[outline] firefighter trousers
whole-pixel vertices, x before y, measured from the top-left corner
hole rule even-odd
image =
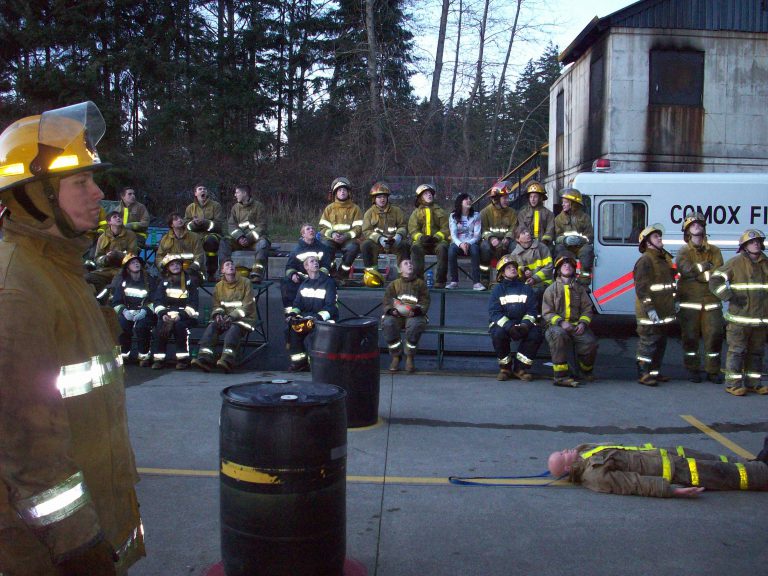
[[[127,319],[121,314],[117,316],[118,321],[122,330],[119,336],[119,342],[122,354],[126,355],[130,354],[132,347],[132,338],[134,334],[136,335],[138,352],[142,357],[148,355],[150,348],[151,331],[154,324],[154,316],[149,312],[145,317],[135,321],[131,321]]]
[[[721,365],[720,357],[723,340],[724,326],[722,310],[719,306],[709,310],[681,307],[678,316],[681,328],[681,337],[684,356],[684,362],[685,368],[691,371],[699,371],[703,365],[705,372],[712,375],[719,373]],[[703,341],[703,364],[700,349]]]
[[[637,355],[636,357],[639,369],[642,374],[649,373],[654,376],[658,375],[667,344],[667,339],[668,327],[665,325],[638,325],[637,329],[638,337]]]
[[[402,340],[400,334],[401,330],[405,329],[405,354],[414,354],[421,336],[427,326],[427,321],[425,316],[416,316],[405,318],[386,315],[382,319],[382,332],[390,353],[396,355],[400,353]]]
[[[219,327],[216,322],[210,322],[203,332],[199,342],[199,356],[206,356],[213,357],[220,335],[223,334],[223,346],[222,355],[227,354],[233,357],[237,355],[242,337],[246,334],[246,329],[240,325],[232,323],[228,329],[223,331]]]
[[[750,387],[754,387],[760,384],[763,361],[764,350],[768,328],[759,326],[747,326],[729,322],[726,329],[726,335],[728,347],[725,366],[725,377],[727,385],[739,385],[745,379],[744,384]]]
[[[348,272],[352,266],[354,261],[360,253],[360,244],[354,239],[348,240],[341,244],[329,239],[325,239],[324,241],[326,245],[330,250],[331,254],[330,258],[332,263],[334,262],[338,251],[342,251],[341,267],[343,272]]]
[[[597,338],[591,330],[587,329],[580,335],[568,332],[559,326],[550,326],[545,333],[545,337],[550,349],[555,378],[567,376],[569,371],[568,362],[568,349],[573,344],[581,373],[588,374],[592,373],[598,348]]]
[[[398,267],[402,261],[408,257],[409,251],[409,247],[406,241],[402,239],[398,246],[393,246],[387,249],[385,249],[379,244],[371,240],[365,240],[362,244],[361,249],[363,261],[366,268],[376,267],[378,263],[378,257],[380,253],[389,254],[395,254],[397,258]]]
[[[506,368],[514,365],[514,370],[520,369],[529,370],[532,366],[536,355],[543,339],[541,331],[539,327],[535,325],[532,326],[525,337],[521,338],[516,338],[508,333],[505,329],[494,323],[490,329],[490,334],[495,352],[500,366]],[[517,352],[514,356],[511,352],[511,342],[514,340],[520,342]]]
[[[437,259],[435,277],[435,283],[444,285],[446,283],[447,275],[448,243],[442,242],[430,242],[428,245],[421,242],[416,242],[411,247],[411,259],[413,263],[416,276],[424,279],[425,265],[425,254],[434,254]]]

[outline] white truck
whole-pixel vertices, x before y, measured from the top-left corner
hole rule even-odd
[[[595,263],[592,282],[592,297],[597,311],[606,314],[634,314],[635,293],[632,271],[639,254],[637,238],[641,230],[650,224],[661,223],[665,230],[663,238],[665,248],[674,255],[684,242],[681,227],[684,218],[689,212],[698,211],[706,216],[708,241],[720,248],[726,261],[735,255],[740,234],[748,228],[768,230],[768,173],[619,173],[607,171],[579,173],[570,185],[582,193],[594,226]]]

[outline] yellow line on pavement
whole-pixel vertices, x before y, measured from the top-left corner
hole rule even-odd
[[[450,485],[450,480],[445,477],[434,477],[370,476],[352,475],[347,477],[347,482],[365,484],[399,484],[422,485]],[[549,484],[558,485],[568,485],[567,480],[559,480],[553,483],[550,478],[511,478],[507,479],[501,478],[466,478],[478,484],[501,485],[505,486],[528,485],[536,486]],[[137,468],[140,474],[156,476],[214,477],[218,477],[220,472],[213,470],[166,469],[162,468]]]
[[[683,419],[715,440],[736,454],[746,459],[754,459],[755,455],[736,444],[700,421],[692,415],[681,415],[682,420]]]

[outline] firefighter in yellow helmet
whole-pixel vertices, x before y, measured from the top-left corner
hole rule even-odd
[[[122,574],[144,554],[142,531],[134,485],[138,480],[128,434],[122,363],[110,324],[117,325],[114,310],[99,307],[83,277],[81,256],[90,243],[83,233],[97,226],[102,192],[93,180],[94,173],[106,169],[95,148],[106,128],[96,105],[88,102],[21,119],[0,133],[0,198],[12,213],[4,226],[5,236],[0,248],[0,372],[0,573],[43,575]]]
[[[400,277],[393,281],[386,289],[383,300],[382,332],[387,343],[391,358],[389,372],[398,372],[401,355],[402,340],[400,335],[401,330],[405,330],[405,370],[411,373],[415,371],[414,357],[420,337],[426,328],[428,323],[427,314],[430,304],[430,296],[426,284],[423,279],[416,276],[413,264],[408,258],[400,263]]]
[[[639,373],[639,383],[648,386],[656,386],[659,381],[668,381],[667,377],[661,375],[659,371],[666,348],[668,328],[670,324],[676,320],[676,302],[675,283],[671,255],[664,249],[662,237],[664,230],[662,224],[653,224],[642,230],[639,236],[639,250],[642,254],[635,264],[633,273],[636,295],[635,306],[638,336],[637,361]]]
[[[107,215],[108,226],[104,233],[99,237],[94,254],[95,262],[97,269],[88,273],[85,280],[94,287],[97,299],[101,301],[107,294],[109,286],[120,271],[123,258],[130,253],[135,255],[138,251],[137,237],[132,231],[125,228],[119,212],[113,211]]]
[[[441,207],[434,202],[436,191],[435,186],[424,184],[416,188],[416,195],[415,208],[408,219],[408,231],[411,241],[411,259],[414,265],[416,276],[423,278],[425,269],[425,254],[434,254],[437,259],[434,288],[445,288],[447,276],[448,243],[450,237],[448,215]]]
[[[590,285],[594,258],[594,231],[590,216],[585,211],[583,198],[581,192],[573,188],[566,188],[560,191],[562,210],[555,219],[555,244],[554,255],[556,259],[564,254],[569,253],[577,257],[580,267],[577,276],[578,281],[586,285]]]
[[[527,204],[518,213],[518,225],[523,225],[531,231],[534,240],[538,240],[549,247],[553,241],[555,233],[555,217],[551,210],[544,206],[544,202],[547,198],[546,190],[540,182],[534,180],[528,183],[525,189],[525,193],[527,197]]]
[[[728,347],[725,365],[726,391],[737,396],[742,396],[749,392],[755,392],[762,395],[768,394],[768,386],[761,381],[765,346],[768,329],[768,259],[764,253],[765,234],[760,230],[748,229],[740,236],[738,253],[713,272],[708,285],[716,296],[729,304],[724,316],[727,323],[726,336]]]
[[[337,251],[342,251],[341,263],[338,269],[334,269],[334,274],[339,280],[347,281],[351,273],[354,261],[361,251],[359,242],[362,234],[363,214],[358,205],[351,200],[351,183],[346,177],[335,178],[331,185],[332,202],[326,206],[321,216],[318,229],[326,244],[331,249],[331,262],[334,263]]]
[[[195,184],[194,189],[194,200],[186,208],[184,216],[184,224],[188,230],[200,235],[205,253],[206,270],[208,277],[214,278],[218,268],[218,261],[217,256],[222,236],[225,232],[224,212],[220,203],[212,198],[206,186],[202,184]]]
[[[372,271],[377,270],[377,261],[379,253],[396,254],[398,266],[403,259],[408,257],[409,247],[406,239],[407,231],[407,221],[401,208],[390,203],[389,198],[391,191],[388,185],[383,182],[376,182],[370,190],[370,194],[373,204],[365,213],[363,217],[362,234],[364,240],[361,248],[363,260],[366,271]]]
[[[201,236],[194,232],[189,231],[185,226],[182,216],[176,212],[172,212],[167,216],[168,231],[159,241],[155,257],[155,263],[158,268],[168,255],[177,255],[185,262],[186,268],[191,274],[202,275],[200,282],[204,280],[203,268],[204,250]]]
[[[709,381],[722,383],[720,355],[723,341],[723,331],[724,325],[720,300],[709,289],[709,282],[712,272],[724,263],[720,249],[707,241],[706,230],[706,219],[703,214],[696,212],[685,217],[682,227],[685,242],[676,255],[677,270],[679,274],[678,291],[680,306],[678,317],[680,324],[685,367],[688,371],[689,381],[698,383],[702,381],[700,372],[702,365]],[[702,364],[700,353],[700,343],[703,339],[704,360]]]
[[[518,220],[517,211],[509,206],[509,197],[511,190],[511,183],[507,181],[500,181],[492,186],[490,193],[491,202],[480,212],[481,223],[480,270],[483,277],[487,276],[490,284],[495,279],[495,275],[491,273],[492,264],[504,255],[511,252],[515,246],[514,231]]]

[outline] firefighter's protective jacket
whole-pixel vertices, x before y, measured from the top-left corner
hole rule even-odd
[[[503,277],[500,282],[494,285],[489,302],[489,318],[490,322],[489,329],[495,324],[506,330],[509,323],[512,325],[527,324],[529,328],[534,325],[537,312],[537,299],[532,289],[518,279],[512,280]]]
[[[416,276],[406,279],[401,276],[390,283],[385,290],[383,301],[383,313],[388,314],[394,307],[393,302],[395,298],[406,304],[413,306],[419,306],[423,314],[426,315],[430,306],[430,296],[429,291],[424,280]]]
[[[230,282],[223,278],[216,284],[212,297],[211,319],[217,315],[229,316],[233,322],[250,331],[254,329],[257,316],[256,306],[252,283],[245,277],[236,274],[234,281]]]
[[[205,203],[201,205],[196,199],[186,207],[184,218],[184,223],[188,230],[201,234],[213,233],[220,235],[224,233],[224,212],[220,203],[207,197]],[[193,218],[198,218],[202,219],[200,224],[194,225]]]
[[[148,312],[152,312],[151,298],[156,287],[156,280],[144,271],[141,271],[139,280],[132,280],[130,274],[123,274],[116,276],[112,288],[112,297],[110,303],[118,316],[126,309],[131,310],[138,310],[145,308]]]
[[[263,204],[255,199],[251,199],[245,203],[237,202],[232,206],[228,221],[229,231],[229,235],[234,241],[243,236],[246,236],[252,245],[267,234],[266,216]]]
[[[709,281],[715,269],[723,265],[723,259],[720,249],[704,240],[700,247],[690,242],[680,248],[676,256],[677,269],[679,276],[677,291],[681,307],[699,309],[708,304],[717,304],[719,309],[719,300],[709,289]]]
[[[560,275],[552,285],[547,288],[543,295],[542,310],[542,315],[547,326],[559,325],[562,320],[574,324],[581,322],[589,326],[594,315],[593,306],[585,287],[574,280],[566,284]]]
[[[199,314],[198,310],[199,304],[197,276],[183,272],[177,275],[168,275],[159,281],[152,296],[152,305],[155,314],[160,317],[171,312],[178,313],[180,318],[188,318],[194,320],[198,318]]]
[[[676,319],[675,310],[676,295],[674,275],[671,257],[667,252],[648,248],[636,262],[633,273],[636,297],[635,304],[636,318],[639,324],[648,325],[656,324],[661,325],[672,323]],[[659,322],[655,323],[647,317],[650,310],[655,310],[659,317]]]
[[[150,216],[147,209],[143,204],[136,201],[130,206],[125,206],[121,199],[118,205],[117,210],[121,215],[124,227],[146,238],[148,229],[150,222]]]
[[[303,239],[299,239],[296,246],[289,256],[286,265],[285,278],[289,280],[294,273],[296,273],[303,278],[307,277],[304,266],[304,262],[308,257],[313,256],[318,258],[321,272],[328,274],[331,266],[331,255],[330,248],[324,244],[316,240],[311,244],[307,244]]]
[[[204,256],[201,236],[193,232],[183,230],[180,236],[177,237],[172,228],[160,240],[156,253],[155,262],[159,264],[167,254],[177,255],[182,259],[186,261],[194,260],[202,270]]]
[[[81,255],[88,246],[88,240],[53,237],[14,222],[4,224],[5,239],[0,243],[0,436],[0,550],[0,572],[8,574],[57,574],[51,563],[94,543],[102,533],[121,556],[120,574],[143,554],[143,543],[134,486],[138,480],[128,434],[122,362],[106,320],[106,313],[116,322],[113,310],[99,308],[91,289],[83,280]]]
[[[493,202],[492,202],[480,212],[482,235],[482,240],[487,240],[492,237],[500,239],[507,238],[514,241],[514,231],[518,221],[518,217],[517,213],[513,208],[509,207],[504,208]]]
[[[553,262],[549,248],[544,244],[534,239],[528,248],[524,248],[521,244],[517,244],[511,255],[520,270],[520,275],[523,276],[524,269],[530,270],[532,274],[533,286],[540,287],[545,287],[551,285],[553,281]]]
[[[338,319],[339,315],[337,304],[337,294],[335,281],[323,272],[315,279],[307,278],[300,286],[293,304],[291,313],[303,316],[311,316],[326,321]]]
[[[555,218],[553,212],[543,206],[537,206],[535,209],[529,205],[525,205],[518,213],[518,224],[526,226],[531,232],[533,239],[547,243],[551,243],[554,239],[555,227],[554,222]]]
[[[659,448],[648,445],[641,446],[597,445],[584,444],[575,448],[580,455],[571,467],[570,479],[594,491],[608,493],[657,497],[673,497],[673,484],[688,486],[701,486],[709,490],[768,490],[768,466],[761,462],[723,461],[720,456],[693,451],[680,446],[673,448]]]
[[[378,243],[381,237],[393,237],[399,233],[402,238],[406,238],[407,228],[407,223],[403,212],[400,207],[388,203],[382,210],[375,204],[366,211],[363,219],[362,230],[363,237],[372,241]]]
[[[728,311],[724,315],[725,319],[736,324],[765,327],[768,323],[768,259],[762,252],[755,263],[742,251],[732,258],[722,266],[714,271],[711,277],[709,286],[713,293],[721,299],[729,301]]]
[[[557,244],[564,244],[566,236],[576,236],[582,239],[584,243],[593,244],[594,240],[594,234],[593,225],[589,216],[579,205],[572,206],[570,214],[563,211],[555,218],[555,236]]]
[[[124,256],[128,253],[137,254],[138,250],[136,234],[122,226],[117,234],[113,233],[111,227],[108,226],[103,234],[99,237],[94,254],[96,264],[100,267],[106,267],[106,255],[112,251],[118,251]]]
[[[319,231],[326,239],[331,239],[334,232],[348,235],[350,239],[360,238],[362,232],[363,214],[359,206],[350,199],[342,201],[338,199],[325,207],[319,222]]]
[[[423,242],[425,237],[431,237],[438,241],[445,242],[450,242],[450,237],[448,215],[440,206],[434,203],[427,205],[422,203],[411,212],[408,222],[408,233],[414,243]]]

